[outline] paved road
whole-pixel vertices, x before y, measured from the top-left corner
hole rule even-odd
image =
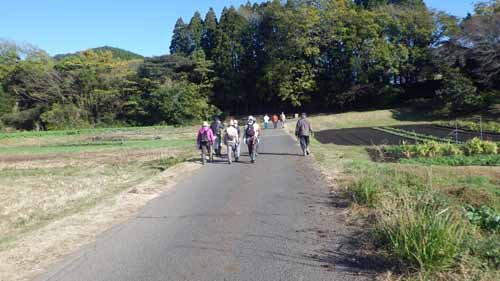
[[[230,166],[225,163],[215,163],[206,166],[168,192],[151,202],[133,219],[112,229],[99,237],[97,241],[67,258],[63,263],[56,265],[38,280],[101,280],[105,281],[190,280],[254,280],[259,281],[274,280],[366,280],[370,275],[362,273],[362,267],[344,250],[344,229],[334,221],[328,191],[319,174],[313,170],[309,159],[300,156],[299,148],[293,139],[280,130],[267,130],[256,165],[249,164],[249,157],[242,157],[243,163],[236,163]]]

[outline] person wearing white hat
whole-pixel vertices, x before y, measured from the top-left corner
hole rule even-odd
[[[227,152],[228,162],[230,165],[232,162],[232,157],[234,153],[235,161],[237,162],[239,161],[239,157],[237,153],[237,146],[239,141],[239,137],[238,132],[235,126],[234,120],[230,120],[229,125],[226,129],[225,132],[224,138],[224,142],[227,148]]]
[[[212,147],[215,139],[212,131],[210,127],[209,126],[208,122],[203,122],[202,127],[199,129],[197,139],[197,146],[201,151],[202,164],[204,165],[206,161],[206,157],[208,154],[210,161],[213,161]]]
[[[256,126],[255,118],[253,116],[249,116],[244,132],[244,137],[243,139],[245,144],[247,144],[250,158],[251,158],[251,163],[255,163],[256,153],[256,147],[258,139],[258,132]]]

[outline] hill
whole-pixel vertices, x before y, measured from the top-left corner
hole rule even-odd
[[[106,46],[102,46],[104,47],[100,47],[89,49],[95,52],[101,52],[110,51],[113,55],[114,58],[122,60],[126,60],[143,59],[144,57],[140,55],[133,52],[118,48],[114,47]],[[57,60],[61,60],[61,59],[77,55],[82,52],[80,50],[80,52],[64,54],[60,54],[53,56]]]

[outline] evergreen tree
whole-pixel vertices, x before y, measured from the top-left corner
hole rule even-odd
[[[213,8],[210,8],[206,15],[203,27],[201,42],[202,47],[206,55],[207,59],[212,59],[214,49],[216,46],[216,42],[217,22],[217,18]]]
[[[185,24],[182,18],[179,18],[175,25],[171,43],[170,50],[170,54],[178,54],[187,55],[191,54],[195,47],[195,43],[190,33],[189,26]]]
[[[203,21],[202,21],[200,13],[196,11],[189,24],[189,32],[191,36],[195,46],[194,45],[195,50],[200,50],[202,46],[201,47],[203,28]]]
[[[246,23],[245,19],[238,13],[234,7],[231,7],[223,11],[217,35],[217,47],[214,53],[216,58],[214,59],[216,72],[219,79],[216,84],[215,95],[218,104],[227,105],[227,109],[235,109],[240,107],[243,102],[243,97],[241,89],[241,81],[242,75],[241,60],[245,50],[241,43],[242,36]]]

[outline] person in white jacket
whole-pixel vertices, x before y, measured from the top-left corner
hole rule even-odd
[[[238,162],[239,160],[238,150],[239,140],[238,130],[236,129],[234,120],[230,120],[229,125],[226,129],[225,132],[224,138],[224,142],[227,148],[227,152],[228,162],[230,165],[232,162],[232,157],[234,154],[235,161]]]
[[[263,119],[264,121],[264,129],[268,129],[269,127],[269,125],[270,117],[266,114]]]

